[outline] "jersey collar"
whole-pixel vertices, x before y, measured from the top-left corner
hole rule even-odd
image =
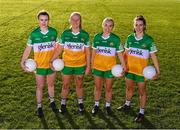
[[[104,40],[106,40],[110,37],[111,33],[110,33],[108,37],[104,37],[103,34],[103,32],[101,36]]]
[[[76,36],[80,33],[81,30],[78,31],[80,32],[75,33],[72,31],[72,27],[71,29],[71,33]]]
[[[42,32],[39,26],[39,30],[41,34],[46,35],[49,31],[49,26],[48,29],[46,32]]]
[[[142,40],[145,34],[140,38],[137,38],[134,32],[134,36],[135,40],[139,41]]]
[[[81,32],[74,33],[72,30],[72,34],[76,36],[77,35]]]

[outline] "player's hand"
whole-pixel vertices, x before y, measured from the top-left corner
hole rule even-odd
[[[152,79],[153,80],[157,80],[159,78],[160,74],[161,73],[157,73]]]
[[[54,72],[55,70],[55,69],[52,64],[54,62],[52,61],[49,62],[50,67]]]
[[[28,72],[27,69],[29,68],[25,66],[25,61],[21,61],[21,63],[20,64],[23,71]]]
[[[123,65],[122,67],[123,69],[124,74],[127,70],[127,69],[126,65]]]
[[[124,77],[125,73],[124,69],[123,72],[117,77],[121,78]]]

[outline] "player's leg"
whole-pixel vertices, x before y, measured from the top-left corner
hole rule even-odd
[[[45,80],[46,76],[40,75],[36,75],[36,93],[37,107],[37,115],[40,117],[44,116],[42,109],[42,104],[43,90],[45,84]]]
[[[99,76],[94,75],[95,86],[94,89],[94,94],[95,104],[92,110],[92,114],[96,114],[98,112],[99,108],[99,101],[101,97],[101,93],[103,84],[103,78]]]
[[[78,102],[78,108],[79,112],[83,113],[82,112],[84,111],[83,96],[83,76],[85,72],[86,66],[81,66],[83,67],[74,67],[73,70],[74,77],[76,85],[76,91],[78,99],[77,98]]]
[[[83,96],[83,75],[74,75],[74,77],[76,85],[76,91],[78,99],[78,104],[79,112],[83,112],[84,111]]]
[[[62,74],[62,80],[63,82],[61,94],[61,109],[58,111],[62,113],[66,112],[66,103],[67,97],[69,93],[70,82],[72,77],[72,75],[68,75]]]
[[[136,122],[141,122],[143,120],[144,116],[144,111],[147,98],[146,86],[146,82],[139,82],[137,83],[139,90],[139,94],[140,108],[139,113],[137,117],[135,119]]]
[[[48,75],[47,76],[47,82],[48,88],[48,92],[50,103],[50,105],[53,111],[55,112],[57,110],[54,98],[54,84],[56,76],[56,73],[54,72]]]
[[[106,83],[105,88],[105,96],[106,102],[105,106],[106,112],[107,114],[111,114],[110,104],[112,99],[112,92],[113,78],[106,78],[105,81],[105,85]]]
[[[124,105],[121,106],[116,109],[120,111],[129,110],[130,108],[130,106],[131,100],[133,96],[134,92],[135,82],[133,78],[133,76],[131,79],[126,77],[125,79],[126,85],[126,100],[124,104]]]

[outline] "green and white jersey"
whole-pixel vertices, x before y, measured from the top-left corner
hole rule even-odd
[[[95,35],[93,43],[93,49],[97,50],[96,51],[96,54],[94,60],[93,68],[94,68],[98,70],[105,71],[111,70],[112,66],[116,64],[116,54],[117,52],[121,52],[124,51],[123,47],[120,42],[120,38],[116,35],[114,33],[110,33],[109,37],[105,38],[103,37],[102,33],[97,33],[99,34]]]
[[[128,51],[127,61],[128,71],[128,72],[136,74],[142,76],[143,69],[147,66],[150,53],[154,53],[157,52],[156,46],[155,46],[153,38],[148,35],[145,33],[143,37],[141,39],[137,39],[134,32],[128,36],[128,37],[125,44],[125,49],[129,50]]]
[[[29,37],[27,43],[28,46],[32,46],[34,51],[34,59],[37,63],[37,67],[40,68],[49,68],[50,66],[49,67],[49,62],[53,55],[55,50],[55,44],[57,40],[57,33],[56,29],[52,28],[53,27],[48,27],[48,31],[45,33],[41,32],[40,27],[37,28],[33,31],[31,32]]]
[[[63,32],[59,41],[60,45],[62,45],[64,46],[63,59],[65,63],[65,66],[72,67],[78,67],[86,65],[86,60],[85,47],[90,47],[89,34],[85,31],[81,29],[80,32],[76,33],[74,33],[73,34],[72,29],[68,29]]]

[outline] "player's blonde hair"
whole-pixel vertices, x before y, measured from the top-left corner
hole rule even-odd
[[[111,17],[107,17],[103,20],[102,25],[103,28],[105,23],[110,21],[112,24],[112,28],[114,28],[114,21]]]
[[[76,15],[77,16],[79,16],[80,22],[79,28],[82,29],[82,18],[80,13],[78,12],[72,12],[70,16],[69,21],[73,18],[72,17]],[[72,28],[72,26],[69,27]]]

